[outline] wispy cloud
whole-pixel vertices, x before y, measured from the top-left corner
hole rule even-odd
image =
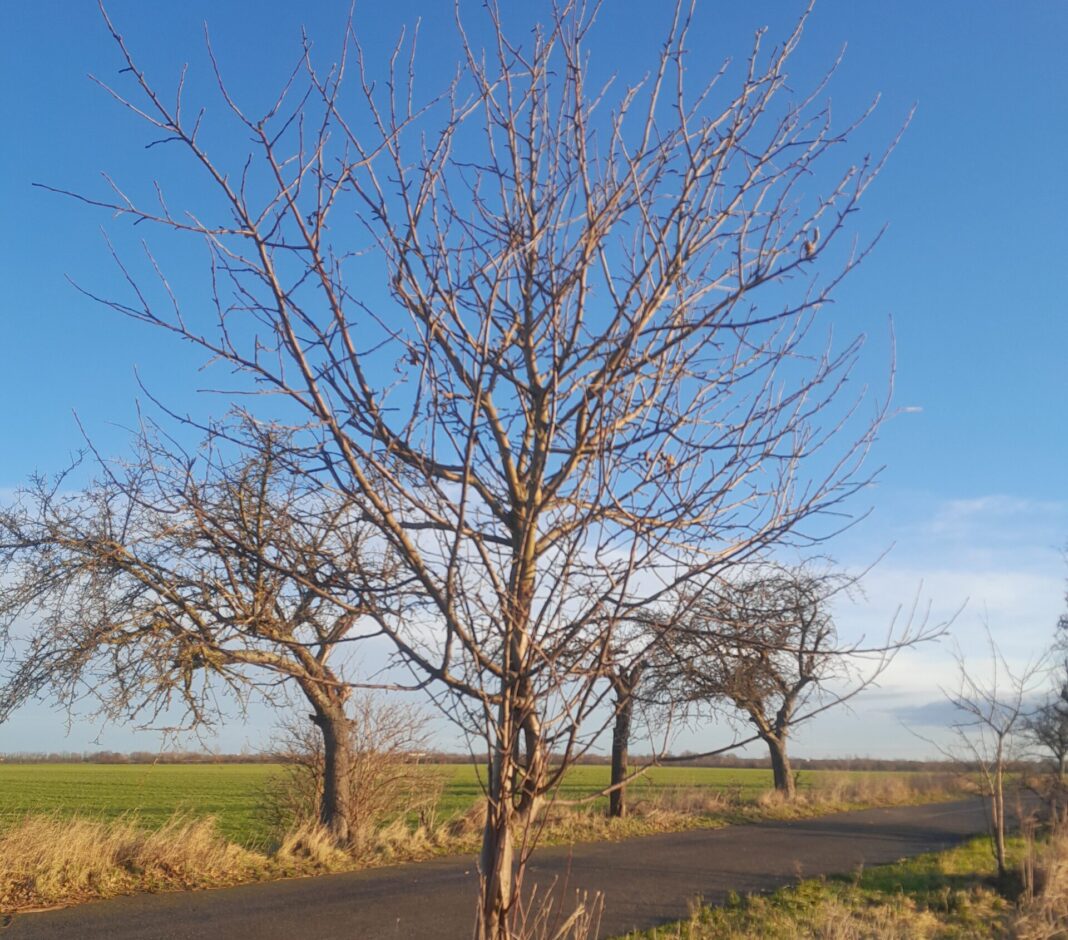
[[[1068,535],[1068,501],[1037,500],[1008,494],[991,494],[980,497],[945,501],[937,509],[931,518],[918,526],[927,536],[949,542],[963,542],[983,544],[1039,543],[1045,546],[1063,545]]]

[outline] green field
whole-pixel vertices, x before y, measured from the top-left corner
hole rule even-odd
[[[105,819],[133,812],[149,826],[158,825],[180,809],[200,815],[215,815],[223,832],[233,840],[250,844],[269,836],[265,821],[259,818],[259,807],[266,780],[279,768],[263,764],[192,765],[0,764],[0,820],[9,821],[27,813],[42,812],[78,813]]]
[[[693,788],[706,787],[735,794],[744,799],[754,799],[772,787],[771,770],[679,767],[656,767],[631,784],[631,799],[639,799],[669,788]],[[445,778],[440,807],[441,812],[446,815],[466,810],[481,794],[480,769],[472,765],[427,766],[426,771]],[[558,793],[562,799],[572,800],[592,796],[609,784],[609,770],[608,766],[579,765],[569,771]],[[803,772],[799,780],[802,787],[810,785],[817,773]]]
[[[182,765],[0,764],[0,820],[8,821],[33,812],[75,813],[107,818],[134,812],[148,826],[159,824],[178,810],[216,817],[222,832],[232,839],[249,845],[262,844],[270,838],[269,824],[260,811],[263,790],[270,776],[280,770],[276,764]],[[670,787],[708,787],[753,799],[772,785],[770,770],[667,767],[654,769],[632,785],[632,798],[640,798]],[[467,810],[481,794],[477,769],[470,765],[432,765],[422,769],[441,783],[439,819]],[[574,799],[594,794],[608,783],[607,766],[578,766],[569,772],[561,789],[562,798]],[[803,787],[818,777],[818,772],[802,772],[800,780]]]

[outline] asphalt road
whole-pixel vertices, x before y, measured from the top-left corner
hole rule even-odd
[[[693,898],[718,903],[732,890],[742,893],[774,889],[802,877],[854,871],[858,866],[884,863],[928,851],[944,850],[986,827],[981,802],[970,801],[860,811],[786,823],[769,823],[646,837],[614,843],[596,843],[538,851],[526,883],[542,890],[555,882],[569,894],[577,889],[604,892],[605,904],[601,935],[606,938],[686,917]],[[471,936],[478,880],[473,860],[452,858],[404,866],[206,891],[131,896],[55,911],[18,915],[0,933],[0,940],[322,940],[466,938]]]

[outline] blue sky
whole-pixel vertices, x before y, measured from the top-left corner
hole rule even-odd
[[[873,512],[832,550],[844,564],[864,565],[894,546],[868,580],[867,600],[841,613],[844,630],[875,630],[920,588],[939,614],[970,601],[954,627],[962,647],[974,646],[983,613],[1011,656],[1025,658],[1047,641],[1064,603],[1064,546],[1068,539],[1068,382],[1064,351],[1068,350],[1068,176],[1062,169],[1068,141],[1068,71],[1062,45],[1068,33],[1068,4],[1047,2],[856,3],[851,0],[821,0],[792,66],[798,88],[805,88],[845,45],[845,60],[830,90],[837,114],[851,115],[880,93],[880,107],[857,139],[856,149],[880,150],[915,104],[916,117],[865,204],[860,231],[890,226],[875,254],[838,294],[837,312],[871,333],[863,378],[879,384],[889,362],[888,321],[896,334],[896,406],[907,410],[884,429],[872,461],[886,466],[879,483],[854,505]],[[110,221],[99,213],[31,187],[35,181],[88,193],[102,193],[101,170],[119,179],[150,179],[142,129],[85,76],[114,80],[119,63],[93,2],[48,1],[8,5],[0,66],[0,113],[6,133],[0,163],[3,370],[0,379],[0,489],[15,487],[33,471],[57,469],[80,442],[74,411],[104,450],[120,448],[138,397],[136,371],[169,404],[194,407],[198,359],[191,351],[96,308],[71,288],[66,277],[106,289],[114,280],[99,229]],[[151,76],[168,87],[188,60],[192,94],[209,92],[201,26],[205,20],[238,94],[260,104],[295,59],[302,23],[324,53],[334,47],[348,4],[259,2],[147,4],[126,0],[108,6]],[[951,679],[946,652],[930,649],[907,654],[875,695],[850,714],[830,717],[800,744],[809,753],[919,753],[923,747],[898,724],[895,710],[938,698],[937,685]],[[457,57],[449,4],[398,0],[389,4],[357,4],[357,24],[370,54],[381,56],[402,24],[423,18],[419,50],[427,91],[444,81]],[[743,56],[754,28],[767,24],[771,38],[784,35],[801,5],[777,2],[702,2],[690,46],[709,69],[728,55]],[[591,47],[599,70],[638,68],[655,49],[656,4],[607,0]],[[83,748],[96,734],[78,723],[66,738],[64,721],[43,708],[28,708],[0,730],[0,750]],[[263,739],[263,716],[249,726],[234,724],[217,742],[225,750]],[[125,728],[103,729],[102,745],[124,748],[145,743]],[[473,33],[479,35],[478,4],[470,2]]]

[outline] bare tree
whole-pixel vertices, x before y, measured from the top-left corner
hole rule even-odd
[[[226,688],[243,704],[252,693],[274,701],[290,687],[299,689],[311,708],[325,760],[319,817],[340,844],[350,841],[351,734],[345,706],[351,690],[344,673],[344,652],[367,628],[358,615],[384,599],[389,573],[366,542],[366,529],[354,519],[349,501],[287,470],[285,437],[258,428],[247,439],[244,454],[212,438],[196,453],[186,453],[155,432],[143,432],[131,460],[99,465],[100,475],[86,486],[71,490],[68,475],[35,481],[14,505],[0,511],[0,627],[19,650],[0,697],[0,717],[31,696],[51,692],[72,708],[83,694],[94,697],[106,717],[188,728],[212,724],[221,715],[220,693]]]
[[[184,338],[273,399],[248,404],[250,415],[269,405],[300,421],[293,452],[326,472],[397,559],[422,602],[410,618],[374,614],[412,680],[488,746],[488,813],[481,856],[480,937],[507,937],[518,877],[535,840],[517,840],[573,761],[611,722],[606,671],[620,626],[682,588],[795,533],[800,522],[826,513],[820,538],[842,524],[847,498],[870,480],[861,467],[885,407],[842,395],[863,338],[832,344],[819,319],[837,284],[863,260],[871,244],[845,244],[846,226],[883,161],[835,159],[859,122],[835,127],[822,82],[800,96],[787,85],[787,68],[805,21],[769,52],[759,32],[745,64],[701,78],[687,46],[694,5],[681,1],[646,78],[629,87],[594,86],[587,60],[594,8],[567,0],[520,43],[508,36],[497,3],[487,3],[489,40],[484,49],[458,24],[464,68],[439,97],[416,100],[414,43],[399,44],[377,80],[352,28],[337,64],[320,69],[308,43],[290,81],[265,113],[248,114],[228,91],[220,59],[212,52],[222,106],[251,147],[210,154],[200,108],[154,87],[109,19],[122,62],[124,88],[106,88],[169,148],[180,148],[217,198],[173,210],[167,181],[156,181],[157,202],[144,205],[116,185],[111,196],[84,199],[126,220],[200,238],[212,257],[211,311],[163,276],[166,259],[118,260],[131,294],[99,298],[119,312]],[[329,595],[355,617],[365,611],[331,586]]]
[[[1068,615],[1062,615],[1057,622],[1054,642],[1049,653],[1049,660],[1056,665],[1051,671],[1053,689],[1045,702],[1028,715],[1025,724],[1026,733],[1033,743],[1047,752],[1053,759],[1056,775],[1056,789],[1063,789],[1068,761]]]
[[[987,626],[989,669],[984,676],[970,668],[961,652],[957,653],[958,683],[952,690],[945,690],[946,699],[958,710],[959,718],[952,724],[953,744],[943,752],[977,767],[984,792],[990,802],[989,826],[993,853],[1001,878],[1007,873],[1005,776],[1007,765],[1015,754],[1028,718],[1029,700],[1036,690],[1044,669],[1043,659],[1035,660],[1016,670],[1010,667]]]
[[[822,571],[811,565],[794,567],[764,563],[748,566],[681,602],[683,610],[660,649],[658,671],[672,698],[712,710],[737,709],[752,726],[756,737],[768,746],[775,789],[790,799],[796,793],[787,747],[792,728],[853,697],[873,683],[901,649],[940,636],[944,626],[928,628],[926,621],[917,625],[913,616],[897,636],[892,629],[885,642],[866,646],[862,638],[848,644],[839,635],[831,609],[835,599],[855,586],[855,579],[833,571]]]
[[[1052,758],[1057,780],[1062,786],[1065,781],[1066,766],[1068,756],[1068,686],[1062,685],[1060,689],[1044,703],[1027,716],[1024,726],[1025,733],[1033,743],[1048,753]]]

